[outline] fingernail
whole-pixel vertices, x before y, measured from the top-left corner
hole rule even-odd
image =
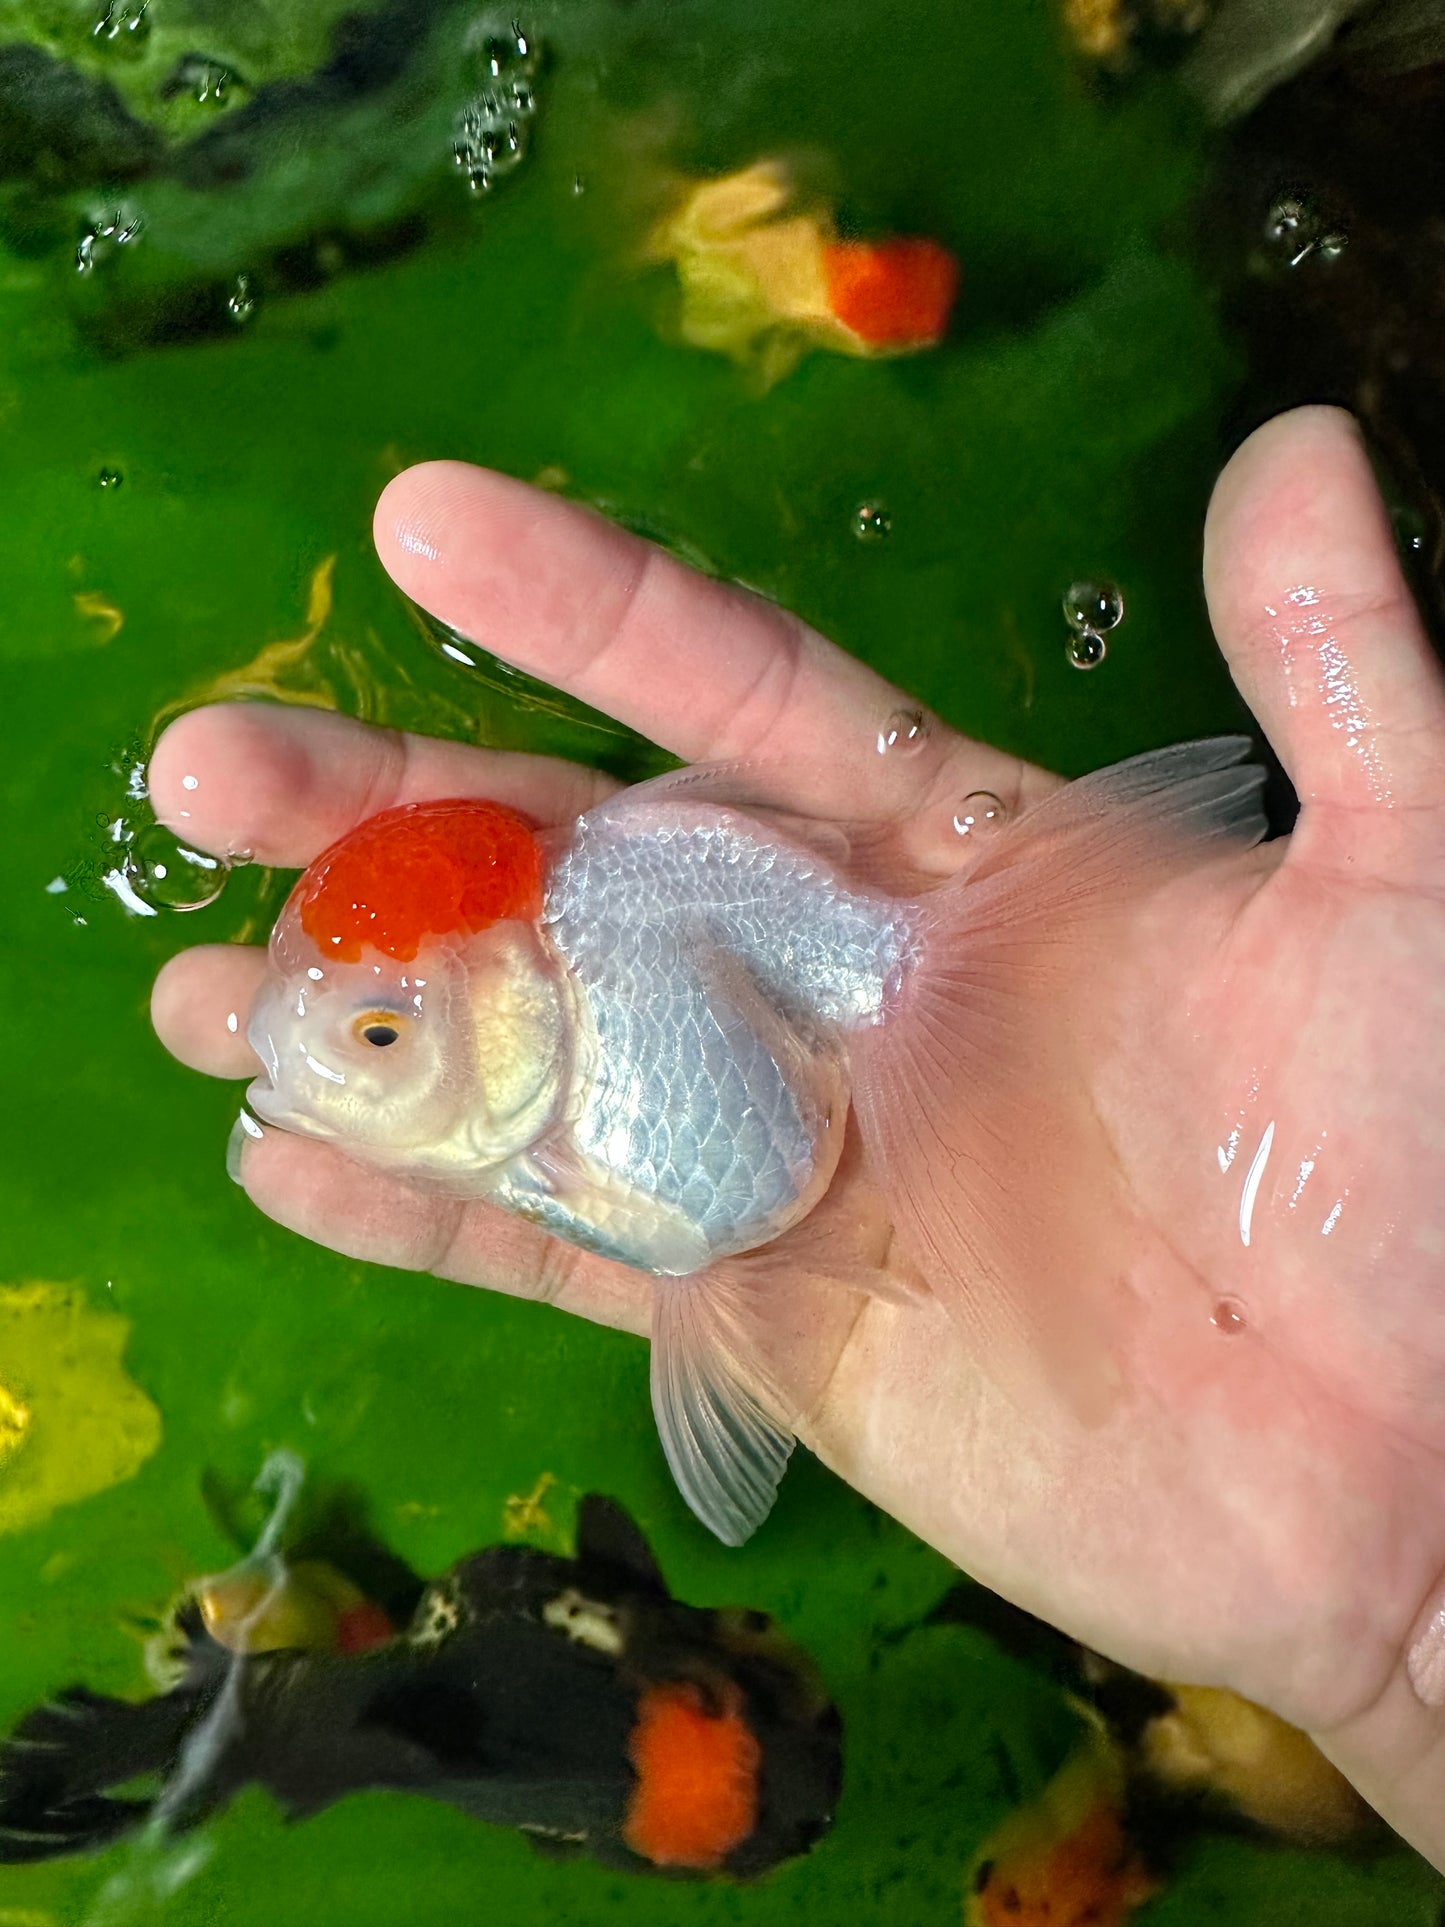
[[[1410,1647],[1406,1662],[1408,1677],[1419,1700],[1428,1708],[1437,1709],[1445,1704],[1445,1604],[1437,1606]]]
[[[238,1114],[228,1138],[226,1153],[226,1169],[228,1175],[234,1183],[244,1188],[243,1166],[245,1147],[248,1142],[261,1139],[264,1135],[263,1127],[244,1107]]]

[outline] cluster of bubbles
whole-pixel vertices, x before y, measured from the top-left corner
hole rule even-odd
[[[86,276],[121,248],[133,243],[141,232],[142,218],[133,207],[119,206],[92,217],[76,248],[75,265],[78,274]]]
[[[518,168],[527,155],[537,103],[535,85],[540,53],[534,40],[515,23],[501,31],[484,23],[474,30],[468,46],[481,68],[481,85],[456,117],[453,146],[454,160],[473,192],[484,193]]]
[[[217,855],[201,851],[156,820],[150,809],[145,764],[135,748],[124,751],[111,767],[124,783],[124,800],[119,810],[100,810],[95,817],[106,852],[91,874],[85,888],[93,892],[96,883],[115,897],[132,917],[151,917],[166,911],[187,912],[206,908],[220,897],[232,868],[250,860],[249,852]],[[69,880],[58,878],[47,888],[52,895],[66,893]]]
[[[877,731],[876,748],[880,755],[913,756],[923,749],[932,736],[932,722],[927,712],[918,706],[894,710]],[[966,795],[953,813],[952,826],[956,835],[962,838],[984,835],[1001,827],[1007,818],[1007,807],[998,796],[986,790],[977,790]]]
[[[1062,598],[1062,609],[1069,631],[1065,646],[1066,658],[1072,666],[1081,670],[1094,669],[1103,662],[1107,653],[1106,635],[1122,621],[1124,610],[1123,594],[1113,582],[1080,580],[1072,583]]]
[[[1311,256],[1322,262],[1333,262],[1344,252],[1348,237],[1339,229],[1329,226],[1318,208],[1301,194],[1287,193],[1277,196],[1269,208],[1265,224],[1265,238],[1271,249],[1281,256],[1289,268],[1297,268]]]
[[[148,38],[150,30],[149,0],[110,0],[95,20],[91,30],[93,39],[102,46],[119,50],[138,50]]]
[[[875,543],[881,541],[890,533],[892,526],[892,515],[882,502],[871,500],[859,504],[853,513],[852,522],[853,533],[860,542]]]

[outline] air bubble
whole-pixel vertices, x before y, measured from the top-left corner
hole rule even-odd
[[[92,217],[89,226],[76,246],[75,265],[77,273],[87,276],[118,249],[132,243],[142,231],[142,216],[131,207],[122,206]]]
[[[471,41],[485,78],[482,86],[460,111],[453,126],[453,159],[474,193],[484,193],[520,166],[528,151],[532,121],[537,109],[534,79],[539,63],[539,49],[525,32],[515,25],[503,33],[485,25],[475,29]]]
[[[537,64],[537,51],[527,34],[514,23],[507,32],[484,32],[476,46],[483,72],[495,78],[516,75],[528,75],[534,72]]]
[[[1217,1301],[1210,1314],[1210,1323],[1224,1336],[1237,1336],[1246,1329],[1247,1323],[1244,1308],[1238,1299],[1226,1296]]]
[[[138,831],[128,846],[123,863],[124,874],[134,896],[152,911],[164,910],[186,912],[204,908],[216,901],[224,889],[230,865],[227,859],[191,849],[161,824],[151,824]]]
[[[998,796],[984,789],[966,795],[953,817],[954,832],[961,837],[985,835],[1001,827],[1007,817],[1007,808]]]
[[[235,76],[225,65],[204,55],[192,53],[182,57],[162,89],[164,95],[186,94],[200,105],[222,106],[235,86]]]
[[[119,469],[108,467],[103,467],[97,473],[96,480],[98,487],[104,490],[112,490],[120,488],[123,484],[124,478],[123,473]]]
[[[880,755],[890,754],[911,755],[922,749],[928,738],[929,720],[925,712],[916,708],[894,711],[877,733],[876,748]]]
[[[1095,631],[1086,629],[1070,634],[1065,645],[1066,658],[1072,667],[1081,670],[1091,670],[1098,667],[1106,659],[1107,647],[1104,636]]]
[[[1264,227],[1265,241],[1290,269],[1297,268],[1313,255],[1326,264],[1336,261],[1346,248],[1348,237],[1341,229],[1327,227],[1319,208],[1306,196],[1296,193],[1283,193],[1270,204]]]
[[[1265,226],[1265,238],[1272,243],[1289,248],[1298,245],[1300,238],[1311,236],[1316,223],[1313,210],[1301,196],[1287,194],[1277,197],[1268,210]]]
[[[1072,583],[1062,599],[1063,614],[1071,629],[1079,633],[1085,632],[1104,633],[1118,626],[1124,616],[1124,598],[1117,585],[1109,581],[1080,580]]]
[[[1424,553],[1427,545],[1427,526],[1425,518],[1419,511],[1409,506],[1400,506],[1391,511],[1391,521],[1397,550],[1404,556],[1418,556]]]
[[[257,304],[250,277],[245,272],[237,275],[227,299],[227,313],[237,326],[245,326],[254,315]]]

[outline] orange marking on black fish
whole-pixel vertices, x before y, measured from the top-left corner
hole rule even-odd
[[[1127,1837],[1120,1811],[1110,1798],[1102,1798],[1070,1834],[1040,1845],[1032,1855],[1016,1853],[982,1865],[975,1888],[974,1917],[986,1927],[1122,1927],[1132,1913],[1159,1890]]]
[[[697,1688],[683,1683],[652,1687],[643,1695],[628,1749],[637,1780],[623,1828],[623,1838],[632,1851],[656,1865],[704,1869],[716,1868],[756,1827],[761,1746],[737,1709],[709,1712]]]
[[[542,908],[543,860],[531,824],[504,805],[482,800],[445,800],[406,805],[380,813],[355,827],[312,862],[296,888],[301,928],[326,956],[353,963],[367,944],[403,963],[414,959],[425,938],[471,935],[507,918],[536,919]]]
[[[343,1655],[361,1654],[388,1643],[395,1637],[395,1628],[386,1612],[374,1602],[363,1600],[358,1604],[339,1612],[336,1624],[336,1650]]]
[[[840,322],[872,347],[899,347],[931,344],[943,335],[956,293],[959,275],[958,262],[940,244],[924,238],[899,238],[878,243],[832,242],[823,247],[823,269],[831,312]]]

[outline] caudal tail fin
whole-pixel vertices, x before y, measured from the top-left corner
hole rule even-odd
[[[1088,1355],[1087,1311],[1073,1294],[1083,1265],[1106,1266],[1118,1223],[1108,1208],[1112,1173],[1100,1132],[1093,1067],[1110,1060],[1102,1024],[1118,1022],[1117,1002],[1110,994],[1127,920],[1171,878],[1263,837],[1262,770],[1248,763],[1249,739],[1225,737],[1155,751],[1070,783],[1004,830],[975,867],[917,904],[918,960],[885,1022],[850,1039],[855,1108],[869,1162],[888,1199],[898,1234],[943,1302],[968,1326],[975,1355],[1000,1378],[1016,1377],[1020,1362],[1080,1381]]]
[[[104,1848],[144,1823],[152,1810],[152,1800],[110,1796],[106,1791],[148,1773],[164,1774],[173,1764],[195,1707],[182,1696],[168,1696],[138,1705],[108,1698],[77,1688],[30,1712],[0,1747],[0,1863],[32,1862]]]

